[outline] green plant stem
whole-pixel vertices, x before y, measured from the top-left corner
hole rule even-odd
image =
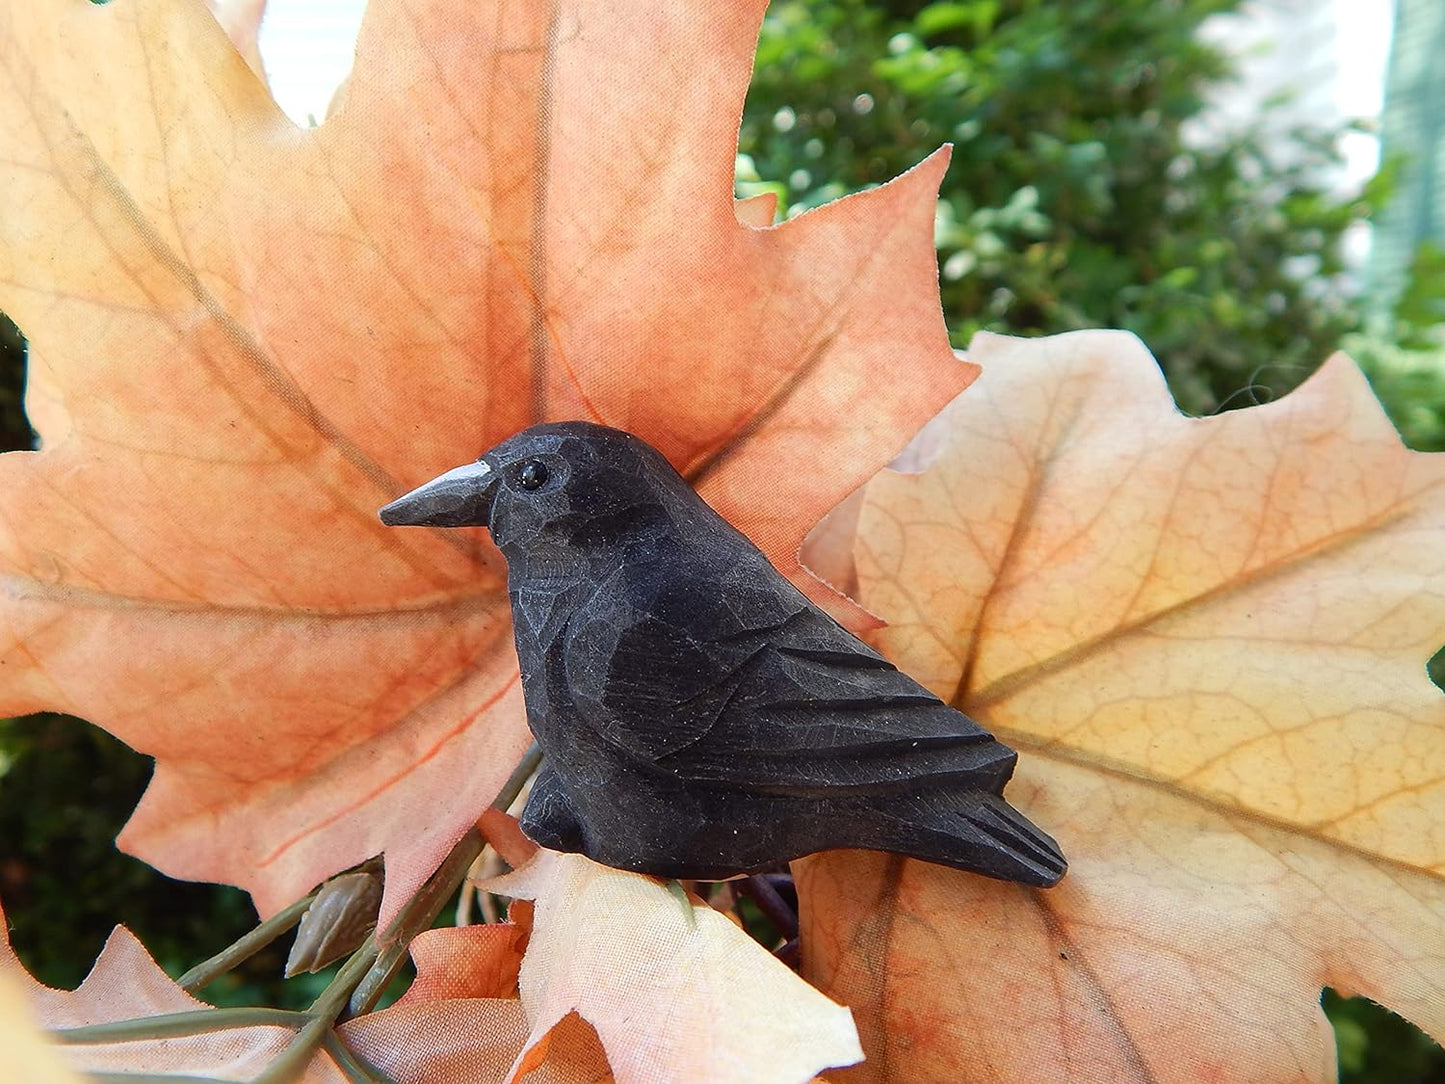
[[[296,1030],[296,1036],[253,1084],[285,1084],[300,1078],[318,1050],[325,1048],[349,1080],[362,1084],[386,1084],[389,1078],[366,1065],[349,1050],[333,1030],[339,1019],[369,1012],[404,963],[411,939],[430,926],[485,845],[479,832],[472,827],[382,935],[356,951],[305,1013],[258,1007],[197,1010],[52,1031],[58,1042],[69,1044],[134,1041],[185,1036],[258,1025],[285,1026]],[[229,971],[296,925],[315,897],[313,893],[282,910],[219,953],[186,972],[177,982],[186,990],[195,992]],[[541,752],[534,742],[502,788],[494,805],[505,810],[514,800],[542,760]],[[146,1075],[118,1073],[98,1076],[94,1079],[140,1084],[156,1078]],[[203,1078],[165,1077],[170,1084]]]
[[[49,1033],[59,1042],[65,1044],[81,1044],[131,1041],[189,1036],[227,1029],[254,1026],[284,1026],[299,1030],[308,1022],[308,1014],[299,1012],[263,1007],[239,1007],[222,1009],[205,1009],[188,1012],[159,1015],[54,1030]]]
[[[388,1078],[372,1070],[346,1048],[332,1030],[357,985],[376,961],[379,952],[374,942],[370,941],[352,956],[306,1013],[266,1008],[209,1009],[126,1020],[53,1031],[56,1040],[66,1044],[118,1042],[179,1037],[252,1026],[286,1026],[297,1032],[284,1051],[256,1079],[255,1084],[286,1084],[299,1079],[319,1049],[325,1048],[348,1079],[359,1084],[386,1084]],[[122,1073],[112,1075],[115,1081],[130,1084],[160,1078]],[[204,1078],[164,1077],[168,1081]]]
[[[366,1062],[347,1047],[345,1043],[335,1031],[330,1031],[323,1037],[322,1045],[335,1062],[345,1077],[353,1084],[396,1084],[394,1079]]]
[[[521,791],[540,766],[544,757],[537,743],[532,742],[492,803],[492,808],[507,812],[516,800]],[[476,890],[475,885],[468,881],[463,886],[458,901],[455,924],[459,926],[471,925],[473,901],[481,902],[482,893]],[[482,922],[495,921],[496,917],[495,910],[482,906]]]
[[[130,1073],[118,1071],[94,1072],[86,1074],[85,1080],[90,1084],[228,1084],[228,1082],[210,1077],[144,1073]]]
[[[313,892],[269,918],[219,953],[190,969],[176,981],[187,992],[194,993],[236,967],[295,926],[300,920],[316,896]]]
[[[296,1033],[279,1056],[257,1077],[253,1084],[287,1084],[300,1079],[318,1051],[324,1049],[352,1084],[391,1084],[390,1079],[353,1054],[333,1029],[340,1019],[369,1012],[406,960],[408,946],[415,936],[430,926],[446,902],[456,891],[485,844],[475,826],[466,832],[436,871],[379,937],[369,940],[351,956],[306,1013],[258,1007],[198,1010],[54,1030],[51,1034],[62,1044],[140,1041],[187,1036],[258,1025],[291,1027]],[[192,993],[227,973],[296,925],[316,897],[314,891],[265,921],[219,953],[184,973],[177,984]],[[501,789],[493,806],[506,810],[541,763],[542,754],[534,742]],[[168,1084],[209,1084],[209,1078],[104,1072],[91,1077],[107,1084],[145,1084],[163,1080]]]
[[[386,931],[377,938],[382,947],[378,959],[351,996],[347,1017],[356,1017],[372,1010],[387,986],[405,964],[410,941],[419,933],[430,928],[440,910],[460,886],[472,863],[481,852],[483,844],[480,834],[473,828],[458,843],[439,868]],[[535,741],[529,747],[491,805],[504,811],[512,804],[542,761],[542,753]]]
[[[438,869],[379,938],[380,955],[375,964],[357,985],[350,997],[348,1016],[356,1016],[371,1010],[392,978],[404,963],[408,946],[413,937],[430,927],[447,900],[454,894],[483,845],[481,834],[473,827],[458,842]]]
[[[542,761],[543,755],[537,743],[533,742],[524,754],[493,802],[492,807],[506,812],[514,802],[529,778],[535,773]]]
[[[304,1015],[310,1018],[279,1056],[255,1079],[254,1084],[287,1084],[300,1078],[344,1010],[352,992],[376,960],[378,951],[374,942],[369,940],[344,965]]]
[[[408,955],[409,939],[391,944],[381,952],[376,962],[352,994],[346,1016],[351,1018],[370,1012],[374,1007],[391,981],[404,965]],[[418,932],[430,926],[430,920]]]

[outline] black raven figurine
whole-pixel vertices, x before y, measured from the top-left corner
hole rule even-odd
[[[892,852],[1041,887],[1055,884],[1067,866],[1056,844],[1000,797],[1016,761],[1016,753],[902,673],[807,600],[747,539],[711,509],[657,451],[629,433],[586,422],[536,425],[380,509],[386,525],[486,526],[507,561],[515,635],[530,726],[546,758],[521,818],[524,831],[542,846],[586,855],[606,865],[671,878],[720,880],[824,849],[861,848]]]

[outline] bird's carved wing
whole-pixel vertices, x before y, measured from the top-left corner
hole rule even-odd
[[[882,792],[905,789],[922,779],[999,788],[1011,773],[1015,755],[967,717],[944,704],[814,607],[769,566],[742,577],[674,577],[656,592],[604,592],[602,604],[581,615],[567,660],[569,683],[581,720],[636,762],[682,779],[772,793],[824,795],[841,789]]]

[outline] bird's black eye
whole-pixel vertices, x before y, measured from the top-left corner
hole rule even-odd
[[[522,488],[528,490],[537,490],[546,483],[549,473],[545,464],[537,459],[523,463],[518,475],[518,481]]]

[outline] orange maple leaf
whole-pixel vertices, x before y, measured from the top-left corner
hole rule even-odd
[[[798,863],[806,976],[855,1010],[868,1061],[839,1079],[973,1081],[1333,1081],[1335,1041],[1319,1004],[1321,986],[1367,995],[1445,1037],[1445,700],[1424,671],[1445,633],[1445,457],[1407,452],[1350,361],[1337,356],[1296,392],[1274,404],[1200,420],[1179,414],[1149,353],[1125,333],[1087,332],[1028,342],[980,335],[968,352],[985,370],[906,455],[921,473],[883,472],[856,501],[856,581],[863,601],[891,623],[874,638],[898,664],[1022,752],[1010,799],[1061,842],[1071,871],[1055,890],[1033,891],[902,858],[840,851]]]
[[[379,504],[537,420],[580,417],[628,428],[663,450],[707,498],[818,598],[795,553],[807,527],[887,460],[973,373],[950,354],[937,298],[931,219],[944,153],[894,182],[775,227],[758,223],[769,204],[733,205],[735,137],[764,0],[707,0],[660,7],[645,0],[373,0],[363,25],[351,80],[322,127],[302,131],[287,121],[198,0],[0,0],[0,303],[30,339],[28,407],[42,450],[0,457],[0,572],[4,578],[0,711],[55,709],[88,718],[157,760],[156,774],[120,844],[171,875],[241,884],[268,914],[329,874],[381,852],[388,856],[383,926],[489,802],[527,742],[500,563],[484,532],[388,532],[374,518]]]

